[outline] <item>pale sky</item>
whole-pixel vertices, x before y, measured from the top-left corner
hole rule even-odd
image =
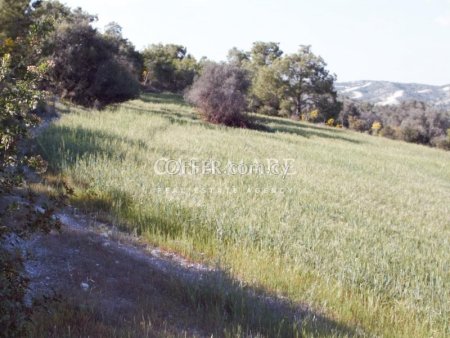
[[[401,82],[410,82],[439,85],[450,84],[450,0],[163,0],[130,0],[126,1],[96,0],[61,0],[71,7],[81,7],[90,13],[99,15],[99,27],[116,20],[123,28],[123,33],[139,50],[152,43],[174,43],[186,46],[189,52],[198,58],[205,56],[214,60],[225,60],[228,50],[234,46],[246,50],[250,49],[254,41],[278,41],[285,54],[295,52],[299,45],[312,45],[313,52],[322,56],[328,64],[328,70],[338,75],[338,81],[368,80],[383,80]]]

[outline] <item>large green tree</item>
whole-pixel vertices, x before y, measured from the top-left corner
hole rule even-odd
[[[278,115],[280,112],[280,104],[283,97],[283,84],[279,76],[278,77],[274,66],[260,66],[255,73],[253,71],[252,84],[250,89],[249,102],[249,106],[250,110],[263,114],[270,115]]]
[[[243,67],[245,64],[249,62],[250,58],[250,53],[239,49],[237,47],[233,47],[228,51],[227,58],[228,63],[234,66]]]
[[[121,101],[135,97],[139,94],[140,86],[139,81],[142,71],[142,61],[141,56],[127,39],[122,37],[121,28],[118,24],[112,23],[107,26],[103,35],[93,27],[92,23],[96,21],[96,17],[84,12],[80,8],[73,10],[56,1],[45,2],[34,14],[35,20],[46,25],[49,32],[43,46],[45,56],[50,60],[53,65],[44,87],[81,105],[104,104]]]
[[[145,69],[144,84],[151,89],[178,92],[182,91],[192,83],[199,70],[199,66],[195,58],[191,55],[187,53],[187,49],[183,46],[172,44],[162,45],[164,44],[155,44],[146,48],[143,52],[144,65]]]
[[[297,53],[284,56],[269,57],[270,62],[263,64],[258,61],[259,66],[253,77],[253,82],[251,91],[254,98],[252,101],[257,111],[264,113],[300,116],[315,111],[316,119],[324,121],[337,116],[339,109],[334,88],[335,75],[330,74],[323,59],[312,52],[310,46],[302,46]]]
[[[248,71],[252,80],[252,84],[249,91],[249,109],[263,114],[276,115],[280,108],[280,98],[279,86],[273,72],[273,67],[274,62],[282,57],[283,53],[279,46],[279,43],[273,42],[268,42],[256,41],[253,45],[250,51],[245,54],[250,57],[239,64],[241,67]]]
[[[41,1],[17,0],[0,0],[0,40],[4,40],[7,38],[14,39],[20,36],[24,36],[32,22],[31,15],[34,8],[38,7]]]
[[[133,72],[134,66],[129,61],[128,52],[120,53],[121,44],[101,35],[91,26],[83,22],[71,24],[65,24],[58,26],[53,41],[51,58],[53,66],[50,76],[52,89],[79,104],[90,105],[96,102],[100,104],[121,101],[135,97],[139,94],[138,72]]]
[[[313,110],[318,110],[324,120],[338,114],[339,112],[328,111],[328,107],[334,105],[336,101],[336,93],[334,89],[335,76],[330,74],[323,59],[312,52],[310,46],[302,46],[297,53],[289,55],[277,61],[274,66],[276,79],[282,84],[282,102],[283,108],[294,115],[300,116],[303,113],[307,113]]]
[[[283,55],[283,51],[279,48],[279,43],[273,42],[263,42],[259,41],[254,43],[250,52],[251,59],[253,64],[258,67],[271,65],[274,61],[278,59]]]

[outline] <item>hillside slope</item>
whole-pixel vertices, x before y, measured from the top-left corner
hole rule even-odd
[[[167,95],[145,95],[140,98],[100,112],[73,108],[41,135],[38,141],[43,155],[50,163],[53,172],[68,177],[77,190],[71,202],[82,210],[99,212],[121,228],[137,234],[145,241],[174,251],[193,260],[216,266],[225,271],[242,286],[254,288],[322,313],[334,325],[319,327],[302,322],[299,327],[288,321],[281,327],[253,326],[254,332],[275,332],[282,329],[291,334],[342,336],[350,334],[420,337],[449,335],[450,287],[450,253],[448,249],[450,234],[450,153],[422,146],[284,119],[259,116],[260,130],[233,129],[204,123],[179,97]],[[261,175],[220,173],[160,174],[154,167],[162,159],[231,162],[249,166],[256,161],[289,159],[293,164],[289,176],[264,171]],[[223,315],[255,323],[257,317],[228,304],[221,310]],[[202,293],[195,293],[190,297],[200,297],[199,304],[203,302]]]
[[[399,83],[384,81],[354,81],[352,82],[340,82],[336,83],[335,87],[340,96],[381,105],[395,105],[402,102],[415,100],[424,102],[430,105],[446,109],[450,109],[450,85],[438,86],[419,84],[413,84]]]

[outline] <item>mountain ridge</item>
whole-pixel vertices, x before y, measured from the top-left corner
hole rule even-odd
[[[379,105],[397,105],[403,102],[414,101],[422,101],[429,105],[434,106],[439,108],[450,109],[450,84],[440,86],[415,83],[404,83],[387,81],[359,80],[360,81],[336,82],[335,88],[341,98],[348,98],[353,100],[367,102]]]

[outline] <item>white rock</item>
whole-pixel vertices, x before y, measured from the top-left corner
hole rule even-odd
[[[35,211],[41,214],[43,214],[47,211],[45,209],[39,206],[36,206],[35,209]]]

